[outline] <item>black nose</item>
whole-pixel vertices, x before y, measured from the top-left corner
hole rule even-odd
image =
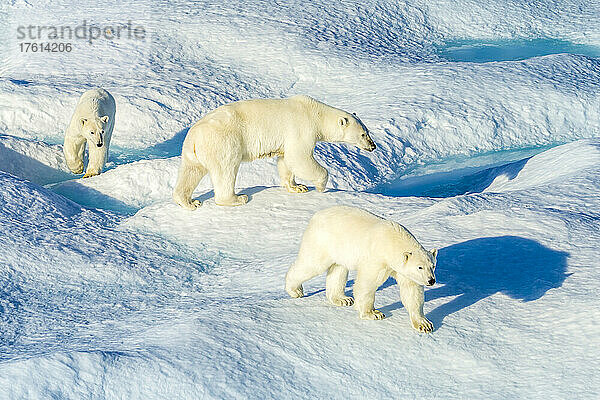
[[[430,280],[429,278],[428,284],[429,286],[433,286],[436,282],[437,281],[433,278],[431,278]]]
[[[103,144],[102,143],[98,143],[97,146],[98,147],[102,147]]]

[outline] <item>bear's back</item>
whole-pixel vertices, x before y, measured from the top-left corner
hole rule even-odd
[[[114,117],[116,106],[115,100],[112,95],[104,89],[100,88],[94,88],[83,93],[80,99],[76,109],[81,116],[99,116],[108,115],[111,121]]]
[[[311,219],[307,231],[310,231],[309,235],[324,246],[330,246],[338,255],[359,251],[395,253],[395,249],[404,249],[401,251],[425,251],[411,232],[399,223],[385,219],[360,208],[345,206],[335,206],[317,212]]]
[[[243,100],[223,105],[211,112],[201,119],[200,124],[210,123],[214,128],[238,132],[249,146],[258,143],[255,147],[248,149],[252,159],[260,157],[267,153],[281,151],[286,138],[300,134],[305,135],[311,135],[312,120],[308,115],[306,107],[303,103],[288,99],[259,99]]]
[[[364,210],[358,208],[346,206],[335,206],[317,212],[311,219],[307,230],[309,235],[314,236],[316,240],[326,246],[339,249],[343,252],[347,249],[354,249],[363,248],[367,241],[377,240],[377,237],[385,234],[389,221],[386,220]]]
[[[299,98],[304,96],[295,96],[291,98],[273,99],[258,99],[242,100],[219,107],[219,108],[228,107],[235,112],[247,119],[258,119],[262,120],[271,119],[280,119],[287,114],[291,114],[296,115],[301,114],[305,114],[305,103],[299,100]]]

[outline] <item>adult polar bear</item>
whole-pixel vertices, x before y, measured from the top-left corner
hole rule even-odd
[[[80,98],[65,134],[64,145],[63,149],[67,164],[70,170],[76,174],[82,173],[84,169],[83,159],[86,141],[88,145],[88,164],[84,178],[100,174],[105,165],[108,155],[108,150],[114,126],[114,119],[116,111],[116,105],[113,96],[107,91],[101,88],[87,90]]]
[[[312,155],[316,141],[343,142],[355,145],[367,151],[372,151],[376,148],[364,124],[354,115],[317,101],[307,96],[299,95],[283,99],[257,99],[236,102],[222,106],[207,114],[190,129],[183,143],[181,164],[173,197],[176,203],[190,210],[196,209],[202,202],[192,199],[192,194],[202,178],[208,173],[214,186],[216,204],[227,206],[244,205],[249,198],[245,195],[236,195],[234,191],[235,182],[240,163],[267,157],[278,157],[277,164],[282,186],[291,192],[306,192],[308,188],[295,182],[295,176],[314,183],[318,191],[325,191],[328,175],[327,170],[317,163]]]
[[[286,277],[285,289],[292,298],[304,296],[302,283],[326,271],[326,296],[331,303],[338,306],[348,306],[354,303],[362,319],[384,319],[384,314],[374,308],[374,299],[377,288],[391,276],[395,278],[400,288],[400,297],[409,314],[413,327],[422,332],[432,332],[433,326],[423,313],[424,297],[423,286],[432,286],[435,282],[435,269],[437,250],[429,251],[425,250],[408,230],[398,223],[386,220],[358,208],[343,206],[335,206],[318,212],[312,217],[303,236],[297,259],[287,272]],[[353,289],[354,299],[346,296],[344,292],[349,270],[358,270]]]

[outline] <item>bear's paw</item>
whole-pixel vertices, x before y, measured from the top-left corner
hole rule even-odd
[[[185,206],[184,207],[190,210],[194,210],[201,206],[202,204],[201,200],[193,199]]]
[[[433,324],[425,317],[418,317],[411,320],[413,327],[418,331],[424,333],[429,333],[433,331]]]
[[[184,208],[192,211],[196,209],[202,205],[202,201],[195,199],[186,199],[182,196],[177,193],[174,193],[173,198],[175,202],[175,203]]]
[[[374,309],[373,310],[362,315],[361,314],[361,319],[370,320],[381,320],[385,318],[385,313],[384,315],[381,311]]]
[[[343,297],[336,298],[330,300],[333,305],[338,306],[352,306],[354,303],[354,299],[351,297],[345,296]]]
[[[220,206],[240,206],[246,204],[248,201],[248,196],[244,194],[236,196],[226,200],[215,200],[215,203]]]
[[[326,185],[324,184],[320,185],[322,184],[316,184],[315,189],[317,190],[315,191],[321,192],[321,193],[326,191]]]
[[[308,192],[308,190],[307,186],[301,184],[298,184],[294,185],[290,185],[286,186],[287,191],[291,193],[303,193]]]
[[[296,288],[290,288],[286,287],[286,292],[293,298],[299,298],[304,296],[303,289],[303,288],[304,287],[300,286]]]
[[[82,178],[87,178],[99,175],[99,172],[95,171],[86,171],[86,172]]]
[[[70,169],[72,173],[77,174],[82,174],[84,171],[84,166],[83,162],[80,161],[77,163],[71,169],[71,166],[69,166]]]

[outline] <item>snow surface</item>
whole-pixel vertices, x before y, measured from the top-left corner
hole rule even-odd
[[[0,4],[0,169],[0,399],[157,398],[485,398],[594,399],[600,397],[600,315],[597,261],[600,227],[600,60],[594,54],[551,54],[519,61],[455,62],[444,59],[444,45],[455,43],[546,41],[600,49],[600,5],[592,1],[466,0],[280,3],[252,0],[223,3],[143,0],[90,2],[9,0]],[[304,93],[362,116],[379,148],[369,155],[344,145],[319,144],[315,155],[331,171],[327,193],[290,194],[279,188],[274,161],[261,160],[242,166],[236,186],[252,200],[241,208],[216,207],[207,177],[195,193],[205,203],[193,213],[179,208],[170,201],[185,133],[196,120],[216,106],[238,99],[285,96]],[[295,257],[305,225],[314,212],[335,204],[355,205],[404,224],[428,248],[439,248],[436,286],[426,291],[425,312],[436,328],[431,335],[420,335],[411,328],[392,278],[377,291],[376,304],[388,317],[382,321],[359,321],[355,309],[331,307],[325,300],[323,277],[306,283],[307,298],[290,300],[283,289],[284,274]],[[80,93],[94,86],[105,86],[117,99],[117,119],[106,173],[84,180],[68,172],[62,157],[62,136]],[[15,32],[18,24],[80,24],[83,19],[101,24],[136,22],[148,31],[147,41],[76,43],[72,54],[20,54]]]

